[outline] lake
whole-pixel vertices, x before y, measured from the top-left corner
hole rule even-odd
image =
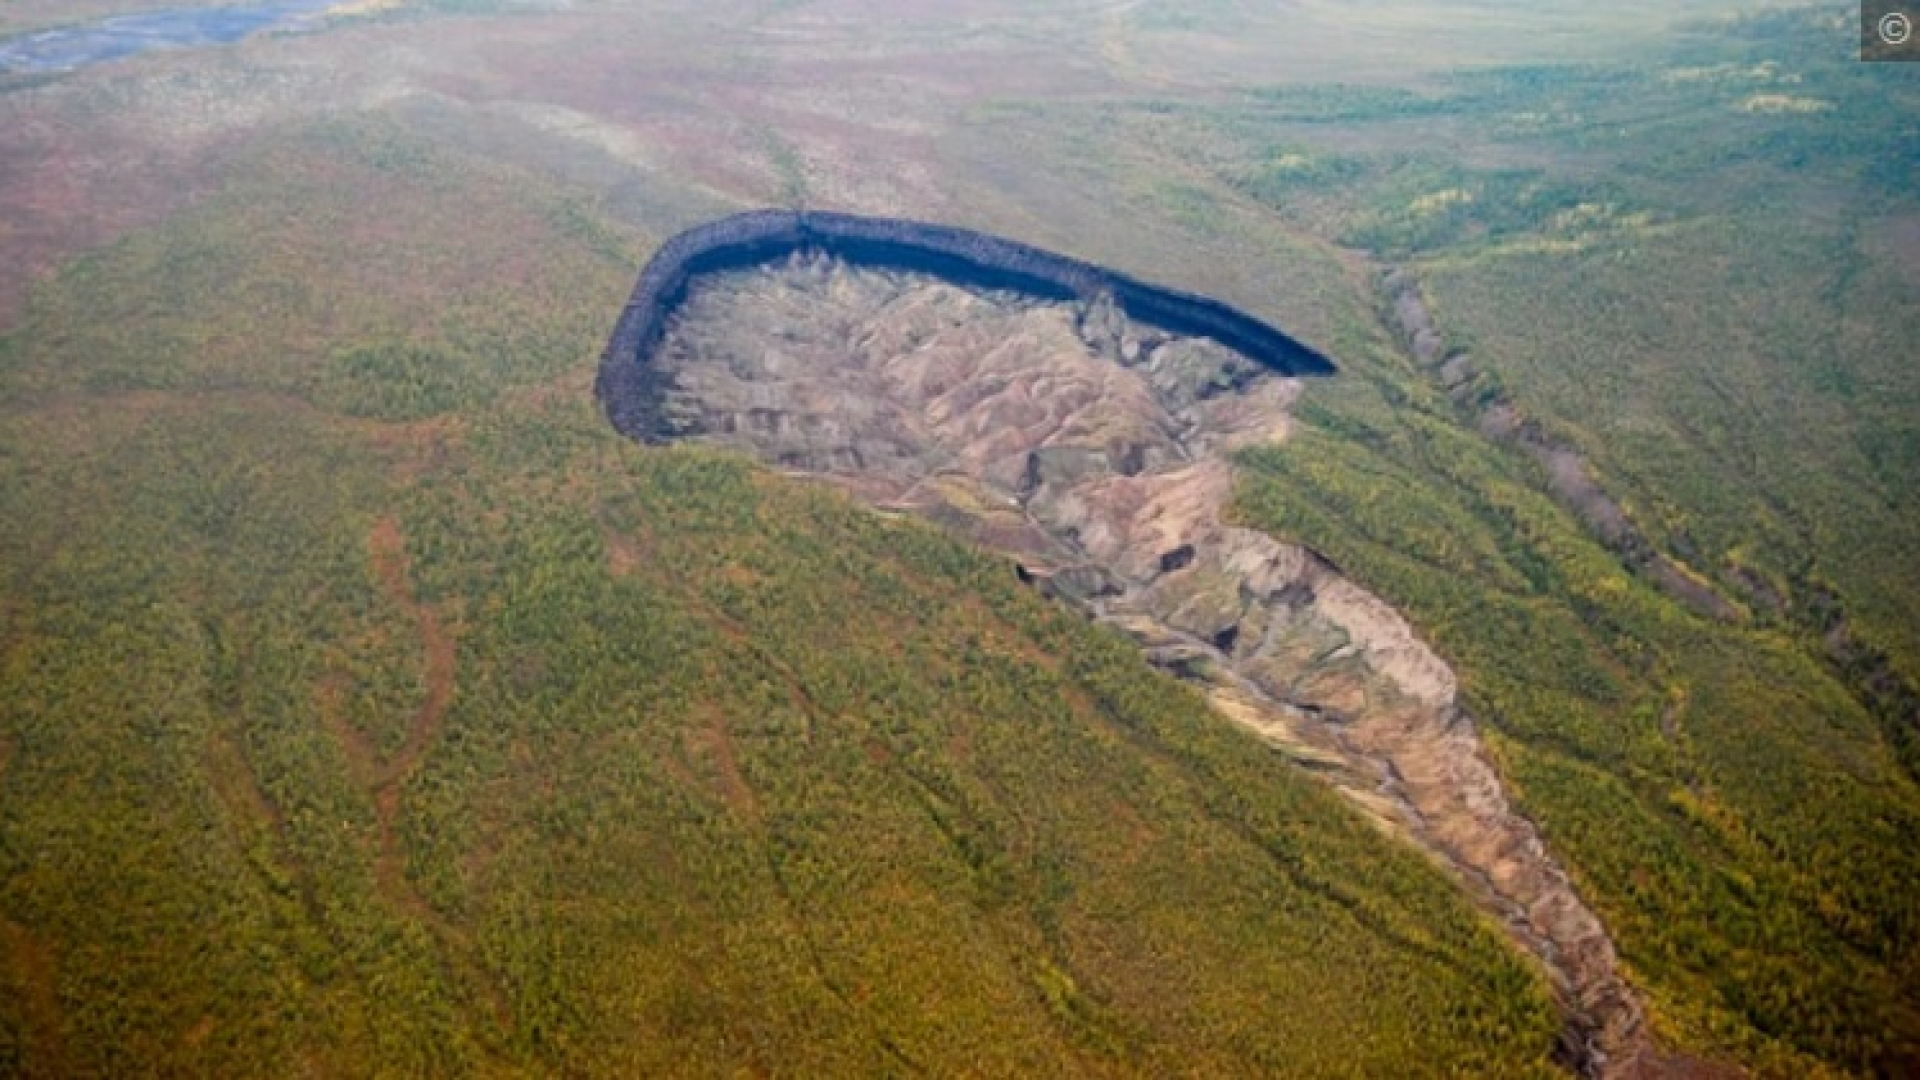
[[[336,0],[267,0],[257,3],[223,7],[169,9],[117,16],[92,23],[33,32],[0,42],[0,73],[64,71],[157,49],[192,47],[230,43],[262,30],[310,28]]]

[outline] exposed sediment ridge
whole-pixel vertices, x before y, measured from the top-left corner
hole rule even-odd
[[[629,437],[658,441],[657,388],[644,374],[673,312],[684,302],[690,282],[698,276],[767,263],[796,253],[819,252],[857,265],[924,272],[961,285],[1014,292],[1047,300],[1088,302],[1107,295],[1132,319],[1173,333],[1211,338],[1280,373],[1295,375],[1330,374],[1336,369],[1327,358],[1276,329],[1210,298],[1153,285],[1102,267],[1000,237],[944,225],[836,213],[760,210],[730,216],[680,233],[662,245],[643,270],[604,353],[595,391],[615,429]]]
[[[1471,720],[1460,707],[1454,674],[1399,614],[1308,549],[1226,521],[1233,488],[1232,449],[1284,437],[1299,384],[1286,369],[1222,346],[1225,335],[1195,335],[1129,317],[1116,290],[1043,290],[989,275],[939,280],[887,261],[858,269],[819,245],[801,244],[742,264],[734,253],[709,266],[773,265],[709,274],[684,252],[635,294],[674,293],[629,309],[602,369],[601,397],[622,432],[651,441],[686,437],[749,450],[774,464],[832,480],[882,509],[917,513],[1015,556],[1028,580],[1134,637],[1151,661],[1201,686],[1218,711],[1325,778],[1376,823],[1429,853],[1546,968],[1564,1015],[1563,1059],[1581,1074],[1600,1076],[1658,1075],[1661,1063],[1602,923],[1581,900],[1531,823],[1511,807]],[[645,412],[617,411],[642,399]]]

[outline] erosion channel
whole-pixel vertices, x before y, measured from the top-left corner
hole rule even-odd
[[[1614,946],[1529,822],[1510,806],[1473,723],[1458,703],[1455,675],[1397,612],[1308,549],[1227,523],[1234,448],[1285,438],[1301,375],[1333,370],[1318,354],[1231,309],[997,239],[939,228],[929,249],[911,248],[912,224],[860,219],[855,243],[824,240],[798,215],[774,213],[730,219],[668,243],[644,273],[603,361],[597,392],[617,429],[648,441],[688,439],[746,450],[779,467],[828,479],[882,510],[918,514],[1012,555],[1026,579],[1135,638],[1151,661],[1203,688],[1217,710],[1334,785],[1373,821],[1437,858],[1548,972],[1565,1017],[1564,1058],[1583,1075],[1626,1076],[1660,1071],[1637,999],[1619,973]]]

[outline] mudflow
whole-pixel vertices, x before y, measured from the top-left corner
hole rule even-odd
[[[1511,808],[1472,721],[1458,705],[1455,675],[1396,611],[1307,549],[1222,520],[1233,489],[1232,449],[1286,438],[1298,385],[1209,340],[1174,337],[1129,321],[1113,304],[1067,305],[966,290],[922,275],[860,269],[818,255],[697,279],[653,360],[664,387],[663,434],[745,449],[780,467],[830,479],[880,509],[914,512],[1016,557],[1025,577],[1134,637],[1152,661],[1202,687],[1218,712],[1327,779],[1378,825],[1437,858],[1549,973],[1566,1019],[1565,1058],[1580,1073],[1613,1077],[1686,1071],[1651,1048],[1640,1006],[1618,971],[1614,946],[1528,821]]]

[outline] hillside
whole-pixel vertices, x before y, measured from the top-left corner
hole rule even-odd
[[[1285,441],[1294,424],[1289,410],[1313,387],[1213,341],[1130,320],[1110,294],[1048,300],[1013,291],[980,291],[914,271],[874,269],[817,252],[695,279],[659,345],[637,358],[610,351],[602,367],[640,365],[664,422],[651,433],[750,451],[771,465],[818,474],[889,514],[911,513],[1018,559],[1020,577],[1098,623],[1126,633],[1154,664],[1202,688],[1217,713],[1268,743],[1339,793],[1379,828],[1427,853],[1549,976],[1569,1063],[1586,1072],[1629,1076],[1656,1064],[1640,1003],[1619,974],[1615,947],[1525,818],[1512,812],[1472,720],[1458,709],[1457,677],[1392,608],[1351,581],[1320,554],[1225,522],[1234,491],[1233,450]]]
[[[1199,1074],[1370,1069],[1416,1059],[1470,1071],[1545,1072],[1556,1028],[1542,983],[1418,855],[1384,839],[1274,752],[1215,723],[1201,699],[1149,670],[1132,648],[1023,588],[1009,563],[724,457],[640,449],[610,431],[591,400],[592,358],[625,273],[619,258],[583,251],[507,176],[397,135],[334,131],[279,141],[197,216],[107,251],[47,289],[9,344],[4,543],[9,576],[0,849],[6,944],[0,1063],[19,1074],[370,1072],[843,1074],[850,1072]],[[368,275],[404,259],[502,267],[477,279],[467,320],[448,320],[430,295],[360,294]],[[336,311],[367,326],[314,342],[306,303],[275,311],[257,293],[294,280],[264,252],[304,250],[303,280],[358,283]],[[295,180],[323,158],[348,190],[385,192],[354,238],[328,243],[326,212]],[[417,217],[450,188],[489,228],[436,230]],[[68,311],[175,312],[173,327],[106,317],[74,342]],[[513,250],[567,306],[531,296],[495,250]],[[436,326],[392,346],[379,324]],[[378,164],[397,147],[419,155],[398,171]]]
[[[1650,1066],[1775,1076],[1909,1075],[1920,1058],[1920,654],[1914,550],[1914,105],[1898,72],[1855,65],[1843,7],[1673,25],[1655,4],[1378,4],[1363,35],[1342,6],[1230,3],[447,3],[357,8],[322,29],[0,82],[0,1075],[672,1074],[1565,1075],[1570,1000],[1556,959],[1467,867],[1523,866],[1600,929],[1597,968],[1643,1010]],[[897,464],[973,456],[974,481],[892,488],[777,440],[655,449],[619,437],[593,402],[595,364],[639,267],[670,235],[769,204],[932,221],[999,235],[1232,305],[1333,359],[1333,379],[1264,383],[1203,348],[1148,360],[1154,393],[1071,366],[1051,389],[1031,380],[1035,345],[1127,354],[1125,328],[1024,307],[941,370],[1018,391],[937,416],[895,396],[860,445]],[[1402,776],[1408,805],[1494,791],[1512,849],[1406,827],[1406,807],[1363,799],[1406,742],[1441,725],[1473,734],[1474,785],[1440,769]],[[820,351],[831,341],[812,285],[708,297],[728,332],[682,344]],[[1397,701],[1382,656],[1330,648],[1335,619],[1364,608],[1447,674],[1447,694]],[[861,362],[886,360],[886,334],[976,301],[846,276],[830,297],[946,297],[863,326]],[[1029,478],[996,430],[1040,431],[1072,393],[1084,426]],[[679,400],[706,429],[797,426],[704,391]],[[1300,587],[1274,609],[1223,571],[1248,552]],[[1236,727],[1235,681],[1276,686],[1274,724]],[[1083,617],[1099,569],[1134,621]],[[1304,705],[1366,736],[1316,742]],[[1047,491],[1018,522],[989,497]],[[5,26],[43,26],[56,6],[33,3]],[[1154,477],[1205,457],[1191,487]]]

